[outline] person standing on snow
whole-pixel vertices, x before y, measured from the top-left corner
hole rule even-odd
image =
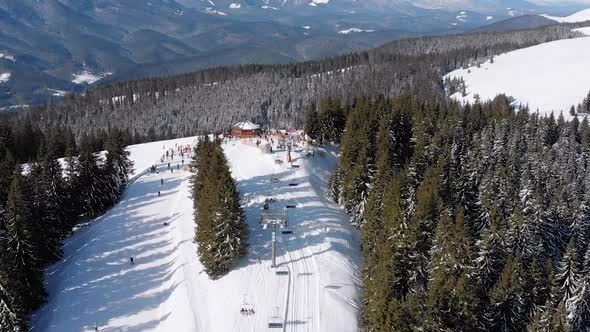
[[[130,264],[133,265],[134,265],[134,261],[133,257],[130,257]]]

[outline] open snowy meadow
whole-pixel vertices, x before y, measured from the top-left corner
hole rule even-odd
[[[499,94],[505,94],[514,98],[517,105],[528,105],[531,111],[546,114],[553,112],[557,117],[561,111],[566,119],[571,118],[569,111],[571,106],[580,103],[588,95],[590,88],[590,28],[581,28],[576,30],[589,36],[550,42],[514,51],[494,57],[493,63],[488,61],[481,65],[468,68],[459,69],[447,74],[444,78],[463,78],[466,86],[466,95],[458,92],[451,96],[456,100],[473,103],[478,99],[482,100],[492,99]]]

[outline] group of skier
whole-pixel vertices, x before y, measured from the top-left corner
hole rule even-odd
[[[252,308],[241,308],[240,313],[243,315],[254,315],[255,313],[254,309]]]

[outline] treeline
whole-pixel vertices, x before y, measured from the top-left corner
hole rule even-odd
[[[46,294],[43,283],[43,274],[45,266],[62,259],[61,241],[71,233],[74,226],[85,219],[97,217],[116,202],[127,185],[132,166],[120,132],[113,131],[106,144],[106,157],[99,156],[87,146],[82,146],[79,157],[71,153],[73,149],[62,136],[56,135],[47,138],[40,136],[37,162],[22,166],[2,139],[0,148],[0,267],[0,331],[28,331],[29,315],[45,302]],[[60,149],[65,145],[66,156],[63,167],[58,158],[62,156]]]
[[[306,107],[313,104],[319,105],[325,98],[335,98],[348,104],[353,96],[375,97],[381,95],[392,98],[399,95],[409,95],[425,100],[441,101],[446,98],[442,83],[442,75],[459,67],[486,60],[497,54],[557,39],[577,37],[580,33],[572,32],[568,26],[554,26],[536,29],[502,33],[478,33],[461,35],[428,37],[398,41],[373,50],[344,55],[328,59],[285,65],[257,65],[211,69],[184,75],[126,82],[99,88],[84,95],[67,97],[63,103],[51,104],[22,114],[45,132],[59,127],[72,129],[77,141],[85,134],[93,134],[115,128],[127,131],[133,136],[144,137],[148,140],[171,136],[189,136],[223,129],[246,119],[274,127],[303,126]]]
[[[219,141],[211,141],[206,134],[195,148],[195,154],[192,165],[195,174],[192,179],[193,191],[192,191],[196,231],[195,240],[198,247],[198,255],[206,273],[212,278],[218,278],[228,273],[238,260],[247,254],[249,230],[240,201],[240,195],[236,188],[236,184],[232,177],[228,162]]]
[[[570,110],[570,114],[572,115],[581,114],[590,114],[590,91],[587,96],[584,98],[582,102],[577,105],[577,107],[572,106]]]
[[[79,153],[78,146],[83,146],[93,152],[97,152],[106,150],[109,140],[112,135],[119,135],[121,140],[124,145],[129,145],[138,144],[150,141],[164,140],[177,137],[171,131],[160,135],[155,135],[154,131],[148,131],[147,136],[140,134],[135,130],[128,128],[122,129],[110,128],[93,130],[75,135],[72,128],[59,126],[50,130],[41,130],[37,123],[33,123],[26,117],[21,120],[10,119],[9,117],[0,115],[0,148],[3,152],[5,148],[11,153],[14,159],[24,163],[38,161],[38,158],[42,156],[41,149],[49,142],[55,145],[51,147],[56,156],[63,157],[68,153],[75,155]]]
[[[340,163],[330,182],[328,195],[352,215],[352,221],[362,231],[362,249],[365,265],[362,275],[363,299],[362,319],[367,331],[587,331],[590,326],[590,127],[587,119],[565,122],[561,115],[557,119],[528,113],[526,109],[514,112],[507,97],[499,96],[493,102],[463,106],[453,103],[422,103],[413,98],[356,98],[348,108],[346,126],[342,136]]]

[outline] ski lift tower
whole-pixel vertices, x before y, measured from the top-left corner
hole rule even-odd
[[[272,235],[272,263],[271,267],[273,268],[277,267],[276,264],[276,239],[277,227],[283,228],[288,226],[287,215],[287,211],[281,212],[262,212],[261,217],[260,223],[263,229],[267,229],[271,225]]]

